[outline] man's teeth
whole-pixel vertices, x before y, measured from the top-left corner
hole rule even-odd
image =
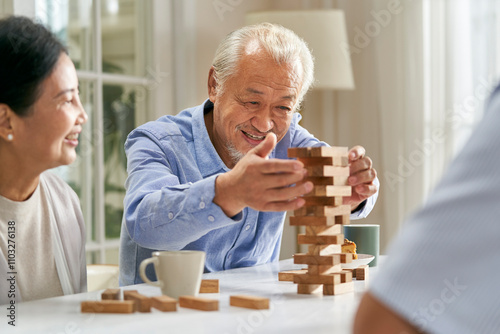
[[[247,132],[244,133],[250,138],[256,140],[261,140],[265,139],[265,136],[255,136],[249,133],[245,133]]]
[[[71,134],[66,137],[66,139],[71,140],[77,140],[78,138],[78,133],[74,133],[76,134]]]

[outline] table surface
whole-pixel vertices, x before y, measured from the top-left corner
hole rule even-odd
[[[297,295],[297,286],[291,282],[278,282],[278,272],[305,267],[292,264],[292,259],[287,259],[276,263],[204,274],[203,279],[219,279],[220,294],[201,294],[200,297],[219,300],[219,311],[206,312],[178,307],[177,312],[161,312],[155,309],[150,313],[116,314],[85,314],[80,312],[80,302],[87,300],[99,300],[103,290],[16,304],[16,328],[8,325],[6,305],[1,306],[0,333],[93,333],[208,333],[285,333],[289,334],[298,333],[350,333],[354,316],[362,294],[366,290],[368,282],[354,280],[354,292],[335,296],[324,296],[320,294],[306,295]],[[229,295],[243,294],[270,298],[270,310],[254,310],[229,306]],[[160,289],[146,284],[122,287],[123,290],[134,289],[147,296],[161,295]],[[375,275],[379,267],[372,267],[370,271],[370,279]]]

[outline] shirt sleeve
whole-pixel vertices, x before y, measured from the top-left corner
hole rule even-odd
[[[496,96],[484,117],[461,152],[450,165],[443,178],[420,211],[407,221],[396,239],[389,249],[386,262],[381,268],[370,289],[376,297],[418,328],[430,333],[500,333],[499,305],[500,293],[498,286],[500,249],[498,242],[500,231],[498,220],[500,213],[500,178],[498,172],[500,168],[500,132],[497,127],[500,122],[500,96]]]
[[[126,150],[128,162],[128,177],[126,183],[127,192],[124,201],[124,217],[130,237],[139,245],[146,248],[165,250],[179,250],[212,230],[237,223],[242,220],[241,214],[231,218],[227,217],[219,206],[213,203],[215,192],[215,181],[218,174],[202,179],[200,174],[199,181],[180,184],[178,173],[183,173],[182,169],[169,163],[167,153],[175,156],[175,152],[166,152],[165,146],[153,135],[145,130],[140,132],[136,130],[129,137],[126,144]]]

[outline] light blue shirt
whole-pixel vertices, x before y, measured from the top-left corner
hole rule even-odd
[[[175,116],[164,116],[157,120],[140,126],[129,134],[125,146],[128,162],[128,177],[125,185],[127,190],[124,202],[125,211],[122,225],[120,255],[120,285],[142,283],[138,269],[142,260],[150,257],[154,250],[202,250],[206,252],[205,272],[258,265],[278,260],[285,212],[260,212],[247,207],[235,217],[227,217],[219,206],[213,203],[215,192],[215,180],[218,175],[229,171],[219,156],[211,142],[204,121],[204,114],[214,107],[208,99],[204,104],[183,111]],[[294,116],[287,134],[276,146],[269,158],[288,159],[286,150],[290,147],[323,146],[327,144],[318,140],[298,124],[301,117],[297,112]],[[365,217],[372,209],[377,196],[375,195],[367,200],[363,208],[350,217],[357,218]],[[156,279],[151,265],[147,272],[149,279]]]

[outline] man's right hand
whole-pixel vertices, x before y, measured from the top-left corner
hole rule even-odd
[[[313,189],[313,182],[306,182],[298,186],[290,187],[304,178],[306,172],[302,163],[296,160],[268,159],[268,156],[276,145],[276,137],[275,133],[269,133],[262,143],[249,151],[235,166],[232,170],[217,177],[215,185],[215,196],[213,202],[221,207],[225,214],[229,217],[233,217],[247,207],[260,211],[285,211],[298,209],[304,205],[305,201],[300,197]]]

